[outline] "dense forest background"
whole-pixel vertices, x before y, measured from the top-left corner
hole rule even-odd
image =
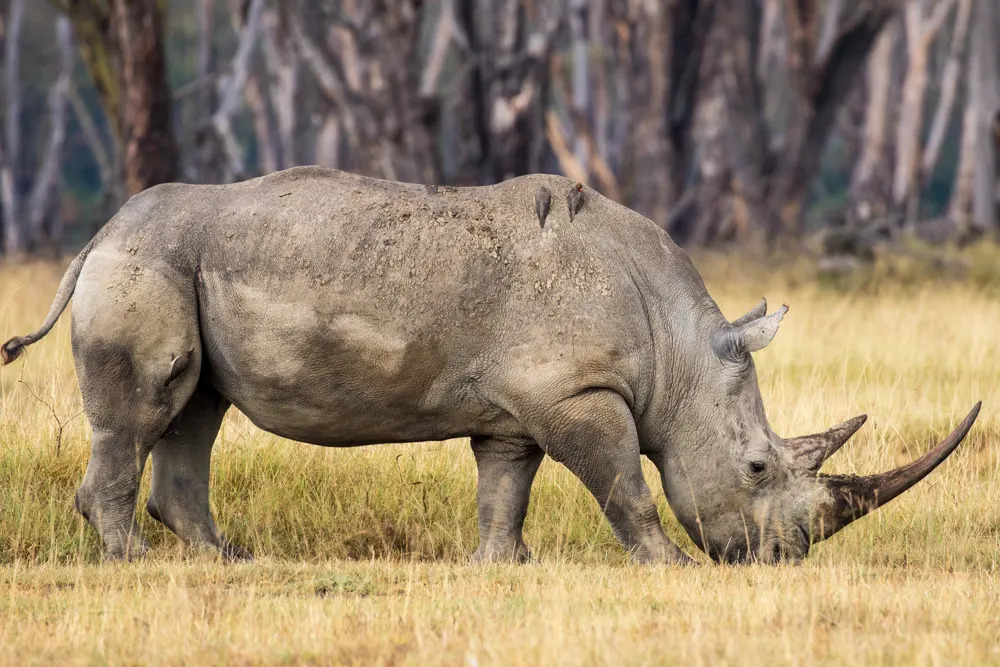
[[[647,215],[683,244],[770,243],[832,228],[852,243],[911,235],[964,242],[996,232],[1000,93],[1000,2],[986,0],[0,0],[0,200],[3,254],[56,252],[90,237],[129,195],[163,181],[229,182],[300,164],[321,164],[390,179],[445,184],[486,184],[528,172],[562,172]]]

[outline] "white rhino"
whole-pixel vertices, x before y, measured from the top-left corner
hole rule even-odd
[[[223,415],[233,404],[261,428],[288,438],[331,447],[469,437],[478,464],[479,560],[528,558],[521,534],[533,478],[544,454],[567,466],[594,495],[624,546],[640,561],[684,562],[689,558],[666,537],[639,464],[643,454],[657,465],[670,506],[695,543],[718,561],[801,559],[813,544],[911,487],[955,450],[976,418],[979,404],[944,442],[909,466],[868,478],[818,475],[820,465],[864,423],[861,416],[819,435],[784,440],[772,431],[765,416],[751,354],[770,342],[788,308],[767,315],[764,302],[733,323],[724,318],[688,257],[649,219],[559,176],[530,175],[487,187],[459,189],[388,182],[310,166],[224,186],[163,185],[132,198],[71,263],[43,327],[2,346],[4,364],[48,332],[73,295],[72,344],[86,412],[93,429],[92,455],[75,505],[99,532],[107,558],[136,556],[146,548],[134,521],[137,490],[145,460],[153,454],[152,490],[147,509],[187,542],[213,545],[232,558],[249,555],[219,534],[209,508],[209,458]]]

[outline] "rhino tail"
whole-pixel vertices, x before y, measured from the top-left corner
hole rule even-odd
[[[45,336],[52,328],[65,309],[73,294],[80,274],[86,259],[96,240],[96,236],[74,259],[69,266],[62,279],[47,317],[39,329],[32,333],[10,339],[0,347],[0,365],[6,365],[16,360],[21,354],[26,346],[31,345]]]

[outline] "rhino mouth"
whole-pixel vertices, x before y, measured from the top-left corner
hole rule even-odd
[[[713,550],[711,556],[715,562],[733,565],[748,565],[758,563],[771,565],[786,564],[792,564],[800,562],[807,556],[811,544],[808,531],[803,526],[796,526],[796,537],[801,539],[790,540],[772,536],[757,550],[750,549],[744,544],[732,545],[722,550],[717,551]]]

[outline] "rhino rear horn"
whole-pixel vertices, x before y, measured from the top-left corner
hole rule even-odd
[[[783,441],[783,445],[797,465],[802,469],[812,472],[817,472],[825,461],[837,451],[863,426],[867,419],[867,415],[860,415],[835,426],[822,433],[786,439]]]
[[[788,310],[788,306],[784,305],[774,313],[748,321],[739,323],[762,306],[758,305],[750,314],[741,318],[731,325],[715,333],[712,338],[712,347],[715,353],[720,359],[729,360],[742,360],[746,355],[763,349],[775,336],[781,321]]]

